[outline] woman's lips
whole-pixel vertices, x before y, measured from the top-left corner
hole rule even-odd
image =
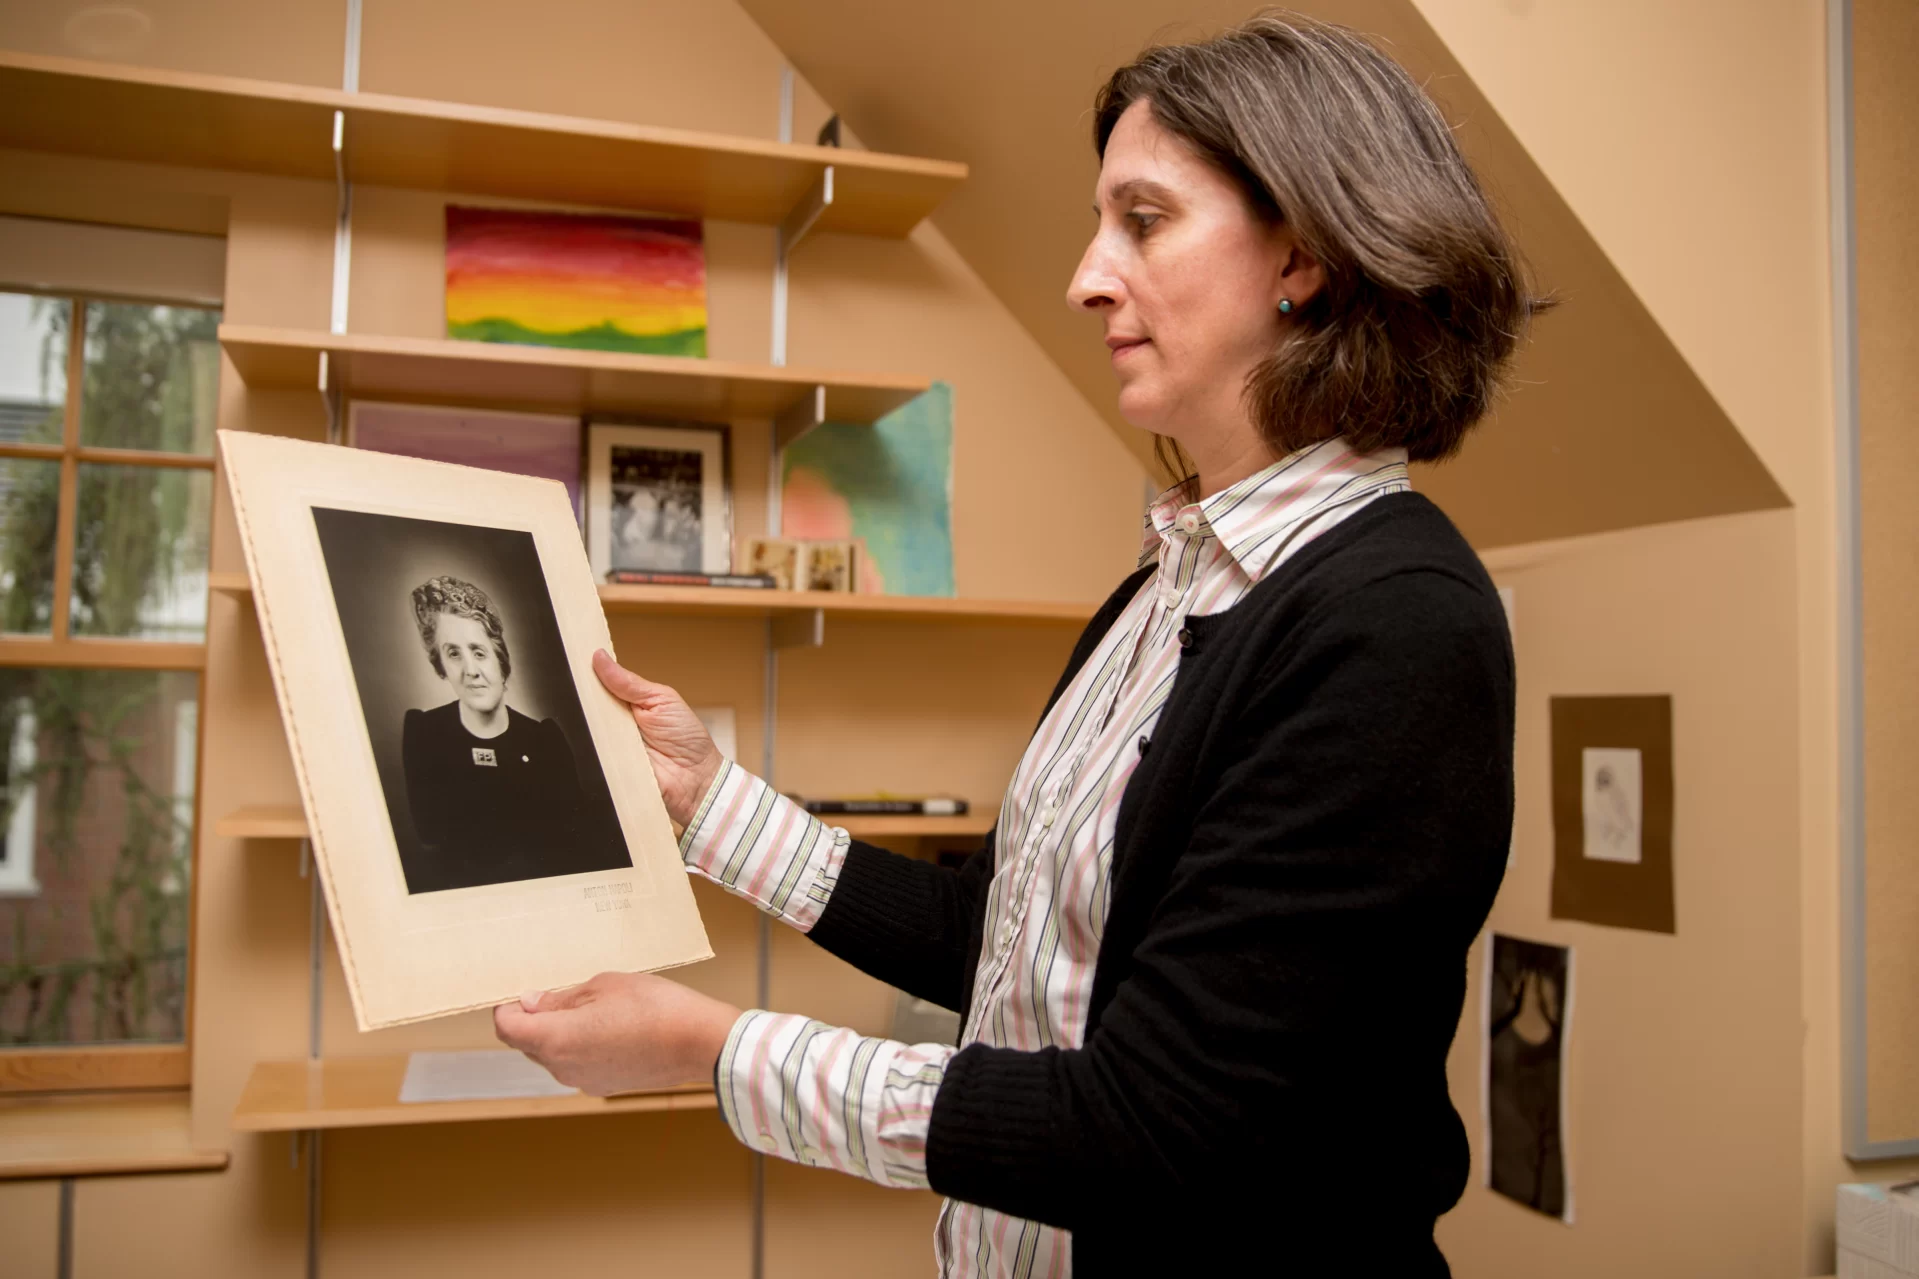
[[[1116,364],[1122,361],[1131,353],[1148,344],[1151,339],[1139,338],[1110,343],[1111,349],[1111,360]]]

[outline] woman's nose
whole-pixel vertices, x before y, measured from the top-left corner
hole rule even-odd
[[[1067,304],[1074,310],[1098,310],[1104,307],[1117,305],[1124,289],[1102,249],[1101,237],[1096,235],[1090,243],[1069,285],[1066,296]]]

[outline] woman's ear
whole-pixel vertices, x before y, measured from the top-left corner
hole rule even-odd
[[[1290,226],[1281,223],[1274,231],[1280,263],[1276,285],[1275,307],[1283,313],[1290,313],[1302,308],[1324,288],[1325,272],[1318,258],[1308,251]]]

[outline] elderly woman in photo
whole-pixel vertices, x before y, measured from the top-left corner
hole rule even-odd
[[[402,757],[412,823],[425,859],[424,874],[408,880],[435,890],[569,873],[592,831],[572,751],[554,719],[535,720],[505,703],[513,666],[502,619],[484,590],[461,579],[440,575],[412,591],[413,614],[429,665],[449,686],[454,700],[430,710],[409,709],[405,714]]]

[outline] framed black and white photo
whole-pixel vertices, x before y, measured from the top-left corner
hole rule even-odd
[[[731,527],[727,427],[701,424],[650,425],[590,420],[587,435],[587,533],[589,557],[596,580],[606,581],[610,573],[623,570],[725,574],[731,571]]]
[[[371,1029],[505,1002],[524,990],[566,987],[602,971],[651,970],[695,961],[710,954],[646,752],[627,709],[601,687],[590,666],[594,650],[613,647],[564,486],[551,480],[246,433],[221,432],[221,447],[260,624],[320,874],[360,1028]]]

